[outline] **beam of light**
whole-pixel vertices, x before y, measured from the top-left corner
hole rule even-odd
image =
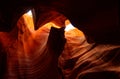
[[[29,11],[22,15],[21,17],[23,17],[24,21],[20,20],[24,23],[25,23],[25,28],[26,26],[29,30],[29,31],[33,32],[34,30],[34,26],[33,17],[32,10],[29,10]],[[20,25],[20,27],[21,27],[21,26]]]

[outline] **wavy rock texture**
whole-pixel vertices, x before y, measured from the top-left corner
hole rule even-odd
[[[0,69],[1,67],[0,72],[4,74],[2,75],[1,79],[61,79],[61,73],[59,72],[58,65],[58,57],[62,51],[64,46],[65,41],[64,34],[64,29],[60,29],[52,28],[50,31],[50,28],[46,28],[46,26],[37,30],[34,30],[33,26],[33,23],[30,23],[32,22],[27,19],[32,19],[26,15],[23,15],[19,20],[17,24],[18,28],[18,32],[14,32],[6,33],[2,32],[0,33],[1,35],[0,42],[1,40],[1,48],[3,47],[1,54],[5,54],[6,58],[5,57],[0,55],[2,57],[0,61],[1,65],[5,65],[0,67]],[[12,36],[12,35],[16,35],[14,39]],[[62,41],[59,43],[57,43],[57,41]],[[17,30],[17,28],[14,29]],[[54,35],[55,33],[56,35],[56,36]],[[5,69],[1,70],[3,68]],[[53,50],[56,49],[58,50]],[[31,27],[28,27],[29,26]],[[5,64],[4,63],[5,61]]]
[[[64,51],[63,52],[60,56],[59,59],[59,64],[62,70],[65,79],[120,79],[120,59],[119,61],[120,55],[120,45],[112,45],[96,44],[94,43],[90,44],[87,42],[85,37],[82,32],[76,29],[72,30],[69,30],[69,31],[65,33],[65,37],[67,42],[66,42]]]
[[[94,43],[92,44],[87,43],[86,39],[83,33],[77,29],[70,30],[65,32],[65,38],[64,39],[64,28],[59,29],[53,28],[50,30],[51,26],[57,26],[52,23],[49,23],[45,25],[37,30],[34,30],[33,24],[30,17],[29,17],[25,15],[23,17],[22,16],[18,22],[17,27],[18,28],[14,28],[11,32],[0,32],[0,79],[61,79],[62,74],[63,74],[64,78],[67,79],[120,79],[120,59],[119,61],[120,55],[120,46],[118,45],[98,45]],[[61,73],[58,68],[59,67],[60,67],[62,71],[62,73]],[[59,59],[59,65],[58,67],[58,57]],[[64,42],[65,44],[65,48],[64,46]],[[65,42],[66,37],[66,44]]]

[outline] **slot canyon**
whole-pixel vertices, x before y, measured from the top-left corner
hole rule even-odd
[[[120,79],[120,32],[118,6],[118,0],[60,0],[19,0],[21,1],[13,0],[14,1],[1,0],[0,3],[0,79]]]

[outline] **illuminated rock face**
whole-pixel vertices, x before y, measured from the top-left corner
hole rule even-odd
[[[65,33],[69,35],[67,36],[66,37],[67,41],[65,45],[65,48],[59,59],[60,67],[62,69],[64,77],[67,79],[120,79],[119,74],[120,76],[120,60],[119,62],[120,54],[120,49],[119,45],[107,45],[108,43],[112,44],[117,43],[115,44],[120,44],[120,40],[119,36],[120,34],[120,30],[118,18],[118,5],[116,0],[98,0],[96,3],[96,0],[70,0],[66,3],[67,0],[58,0],[61,2],[54,2],[54,0],[51,0],[48,2],[45,0],[41,3],[42,0],[30,0],[18,1],[18,2],[14,0],[10,5],[8,1],[8,3],[4,3],[5,4],[4,6],[2,1],[0,3],[2,7],[0,9],[0,30],[3,31],[11,31],[9,32],[0,32],[0,79],[52,79],[56,79],[60,78],[57,74],[58,70],[57,69],[57,65],[58,55],[53,54],[56,50],[55,51],[51,50],[55,47],[57,47],[55,41],[51,40],[52,42],[47,42],[48,37],[49,29],[43,28],[40,29],[36,31],[35,32],[33,27],[25,27],[28,25],[22,21],[21,25],[17,25],[21,27],[15,27],[16,22],[21,15],[29,8],[33,7],[36,9],[35,10],[39,9],[38,12],[36,11],[36,14],[43,14],[42,19],[37,16],[37,28],[38,28],[47,22],[51,19],[50,17],[48,21],[48,16],[44,14],[52,10],[55,10],[65,14],[66,17],[70,19],[73,24],[78,28],[83,30],[88,36],[96,38],[95,42],[100,43],[105,43],[105,45],[93,44],[88,44],[84,38],[84,36],[83,35],[81,40],[81,36],[76,37],[74,31],[67,32]],[[53,28],[52,33],[61,33],[63,32],[57,31],[59,32],[55,32],[55,28],[54,30]],[[49,44],[55,44],[51,49],[49,45]],[[72,36],[68,34],[74,33],[74,35]],[[47,13],[48,15],[51,14],[52,13]],[[10,7],[6,7],[6,5],[9,6]],[[61,43],[59,44],[65,44],[63,43],[59,42]],[[45,10],[45,12],[43,11],[41,10]],[[54,37],[50,37],[50,39],[52,38]],[[59,51],[59,55],[61,52]],[[56,17],[55,15],[53,18]],[[47,21],[44,20],[47,19]],[[62,38],[61,41],[63,41]],[[31,24],[32,26],[32,21]],[[61,46],[63,49],[62,45]]]
[[[12,33],[14,32],[7,33],[3,32],[0,33],[2,37],[0,38],[1,42],[1,48],[4,50],[1,50],[1,54],[4,56],[1,55],[1,59],[0,61],[2,66],[0,68],[4,70],[0,71],[2,73],[3,71],[3,78],[0,79],[4,79],[42,79],[61,79],[62,75],[61,76],[61,72],[59,72],[58,63],[58,58],[64,47],[65,40],[64,35],[64,29],[60,29],[52,28],[51,30],[45,26],[37,30],[35,30],[32,28],[34,27],[30,20],[31,20],[29,16],[23,15],[19,20],[17,24],[18,28],[18,34],[17,32]],[[14,34],[16,33],[16,38],[13,38],[12,35]],[[28,26],[32,26],[32,27],[28,27]],[[55,34],[56,36],[53,35]],[[29,17],[29,21],[28,19]],[[15,30],[17,30],[16,28]],[[4,55],[5,53],[5,57]],[[4,63],[5,61],[5,65]],[[61,42],[58,42],[59,41]],[[9,47],[10,46],[12,47]]]
[[[85,37],[83,33],[79,30],[75,28],[66,32],[65,33],[66,42],[65,47],[62,54],[60,55],[59,60],[59,64],[62,70],[65,79],[119,79],[120,71],[120,60],[117,59],[120,57],[120,45],[115,45],[105,44],[107,45],[101,44],[96,44],[94,43],[90,44],[87,42]]]

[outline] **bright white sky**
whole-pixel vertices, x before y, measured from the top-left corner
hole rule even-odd
[[[32,17],[32,11],[30,10],[26,13]]]
[[[68,24],[65,29],[65,31],[68,31],[72,29],[76,29],[75,28],[72,24]]]
[[[68,24],[65,29],[65,31],[68,31],[72,29],[76,29],[75,28],[72,24]],[[32,17],[32,11],[30,10],[26,13]]]

